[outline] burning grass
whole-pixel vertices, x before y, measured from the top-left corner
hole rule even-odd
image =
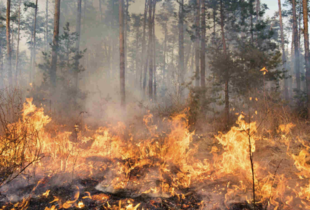
[[[264,120],[258,117],[254,118],[250,115],[240,115],[235,126],[230,131],[213,135],[199,134],[189,131],[188,109],[157,122],[150,112],[142,118],[143,127],[138,122],[127,125],[123,123],[96,128],[79,125],[75,126],[73,131],[69,131],[63,126],[59,125],[44,113],[44,109],[35,106],[30,98],[26,100],[19,119],[12,123],[7,123],[1,137],[1,154],[1,170],[7,171],[10,167],[10,176],[3,176],[3,184],[1,188],[2,200],[2,209],[153,209],[302,209],[310,208],[309,166],[308,161],[310,146],[305,136],[294,123],[279,124],[273,134],[263,126]],[[12,177],[16,178],[12,183]]]

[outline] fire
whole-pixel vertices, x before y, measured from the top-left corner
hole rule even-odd
[[[85,206],[83,202],[81,201],[80,200],[76,206],[78,208],[84,208]]]
[[[47,190],[46,192],[42,194],[44,197],[48,197],[50,192],[50,190]]]
[[[34,161],[27,171],[43,177],[47,175],[51,177],[56,174],[70,174],[70,179],[92,177],[96,174],[102,174],[100,184],[95,188],[103,193],[92,194],[76,186],[74,197],[68,200],[56,195],[48,190],[41,195],[52,205],[44,210],[68,209],[74,207],[82,209],[87,205],[83,203],[92,201],[100,203],[106,209],[124,209],[128,210],[147,209],[142,204],[129,199],[122,199],[116,204],[109,193],[130,192],[130,196],[138,196],[143,194],[162,199],[174,197],[183,205],[177,208],[191,208],[191,204],[185,202],[190,194],[188,188],[207,196],[211,193],[224,199],[226,207],[229,208],[230,202],[237,197],[242,202],[252,203],[253,180],[257,203],[266,205],[273,209],[290,208],[295,205],[306,207],[310,206],[310,185],[301,182],[309,177],[310,167],[308,163],[310,155],[307,144],[302,139],[292,140],[292,129],[296,126],[291,123],[279,126],[277,130],[279,136],[277,140],[282,143],[280,148],[283,162],[271,167],[269,162],[255,156],[269,146],[275,145],[275,141],[262,136],[255,121],[248,123],[245,116],[240,115],[234,127],[226,133],[219,133],[213,140],[213,144],[204,150],[209,156],[201,155],[201,146],[195,133],[189,130],[188,109],[158,123],[150,112],[142,120],[144,124],[140,131],[135,131],[124,123],[120,122],[115,125],[108,125],[95,129],[91,127],[76,124],[70,133],[44,113],[44,109],[37,107],[32,103],[32,99],[27,99],[19,120],[9,125],[9,129],[14,130],[21,141],[17,147],[20,151],[9,150],[1,156],[1,164],[7,167],[11,163],[7,160],[13,160],[15,164]],[[6,136],[1,136],[0,147],[16,148],[15,144]],[[288,175],[281,167],[290,162],[285,159],[294,161],[295,171]],[[209,208],[221,205],[217,202],[207,202],[203,200],[197,202],[197,206]],[[14,204],[14,208],[26,209],[32,194],[21,202]],[[304,148],[293,154],[289,153],[287,148],[296,148],[296,144],[302,144]],[[297,174],[300,179],[296,180],[295,187],[289,180],[290,174]],[[250,156],[253,156],[254,176],[252,176]],[[160,208],[153,199],[150,205]],[[42,179],[37,183],[36,187],[47,181]],[[272,153],[271,158],[280,159]],[[25,137],[24,133],[33,134]]]
[[[224,151],[222,155],[217,158],[216,162],[216,166],[219,170],[218,173],[220,174],[243,173],[245,173],[247,178],[251,179],[251,170],[249,158],[249,139],[251,140],[251,144],[252,153],[256,152],[255,151],[255,133],[257,132],[256,127],[256,122],[248,124],[245,121],[243,115],[240,115],[237,122],[238,127],[234,127],[226,134],[221,133],[216,137],[220,144],[224,147]]]

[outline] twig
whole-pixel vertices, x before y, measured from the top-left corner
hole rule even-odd
[[[255,197],[255,177],[254,166],[252,150],[251,139],[251,119],[250,106],[248,106],[249,118],[249,126],[248,133],[249,149],[249,154],[251,166],[252,177],[253,187],[252,185],[253,189],[253,210],[255,210],[255,204],[256,206]]]

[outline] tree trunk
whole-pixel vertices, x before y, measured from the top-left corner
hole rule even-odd
[[[120,83],[121,101],[121,106],[124,107],[125,107],[125,58],[124,51],[125,45],[124,47],[125,42],[124,37],[124,4],[123,0],[119,0],[119,40],[120,58]]]
[[[76,47],[76,56],[78,57],[80,52],[80,48],[81,30],[81,24],[82,6],[82,0],[77,0],[77,13],[76,32],[77,36]],[[78,81],[79,59],[76,59],[76,68],[74,73],[75,79],[75,89],[78,90]]]
[[[20,17],[21,11],[21,0],[19,0],[18,17],[18,34],[17,41],[16,58],[15,75],[15,84],[17,87],[18,83],[18,75],[20,75],[20,71],[18,70],[19,68],[19,51],[20,35],[20,27],[21,15]]]
[[[156,45],[155,28],[155,21],[156,5],[157,0],[154,0],[153,3],[153,8],[152,29],[152,41],[153,45],[152,49],[153,63],[153,75],[154,91],[154,100],[156,101],[157,92],[156,77]]]
[[[205,0],[201,0],[201,35],[201,48],[200,57],[201,79],[201,87],[205,87],[205,54],[206,46],[205,42],[206,30],[206,24],[205,17],[206,19],[205,12]]]
[[[294,68],[295,63],[294,62],[295,58],[293,57],[295,57],[294,46],[294,32],[292,29],[292,34],[291,39],[292,37],[291,41],[292,39],[291,46],[291,54],[290,59],[291,57],[291,63],[290,63],[291,65],[289,71],[289,76],[290,76],[289,80],[288,84],[289,82],[289,98],[292,98],[294,94],[293,93],[293,82],[294,82],[292,74],[293,76],[294,72],[293,74]]]
[[[6,21],[6,32],[7,50],[7,57],[8,69],[9,85],[10,90],[12,87],[12,78],[11,61],[11,51],[10,34],[10,19],[11,1],[9,0],[7,0]]]
[[[257,21],[259,21],[259,17],[260,7],[260,0],[256,0],[256,13]]]
[[[254,39],[254,34],[252,33],[254,33],[253,29],[254,31],[253,22],[253,14],[254,12],[253,9],[254,11],[253,6],[253,0],[250,0],[249,4],[250,2],[250,28],[251,32],[250,30],[251,38],[251,42],[253,45]]]
[[[48,37],[49,33],[48,32],[48,17],[49,13],[48,8],[49,10],[49,0],[46,0],[46,18],[45,22],[46,20],[45,25],[45,38],[46,46],[46,50],[48,50],[49,46]]]
[[[184,73],[185,75],[184,66],[184,19],[183,8],[184,0],[180,0],[179,5],[179,80],[180,78],[179,85],[179,92],[181,99],[183,96],[182,89],[182,85],[184,82]]]
[[[153,91],[153,64],[152,47],[152,15],[152,11],[153,1],[155,0],[149,0],[149,18],[148,22],[149,30],[149,44],[148,48],[149,66],[149,99],[152,99]]]
[[[284,71],[285,71],[286,63],[285,46],[284,34],[283,29],[282,13],[281,4],[281,0],[278,0],[279,12],[280,31],[281,33],[281,40],[282,56],[282,62]],[[284,79],[284,96],[287,101],[289,99],[288,92],[288,88],[287,79]],[[284,74],[286,78],[286,74],[284,72]]]
[[[3,56],[4,58],[3,51],[2,41],[0,38],[0,78],[2,86],[1,84],[0,87],[0,88],[4,88],[4,75],[3,60]]]
[[[165,24],[164,33],[164,51],[163,49],[164,56],[163,54],[164,59],[162,60],[164,60],[163,67],[163,78],[165,87],[166,89],[167,83],[167,74],[168,76],[166,68],[167,54],[167,47],[168,33],[167,24]]]
[[[227,127],[229,124],[229,88],[229,74],[228,69],[226,69],[225,82],[225,117],[225,121]],[[220,4],[221,28],[222,41],[223,47],[224,56],[227,58],[228,58],[226,42],[225,35],[224,22],[225,22],[224,18],[223,4],[222,0],[220,2]]]
[[[127,28],[128,30],[128,18],[127,20],[129,12],[128,11],[129,6],[129,2],[130,1],[126,0],[126,7],[124,13],[124,51],[125,67],[125,72],[127,68],[127,45],[128,37],[128,33]]]
[[[293,24],[294,40],[294,58],[295,56],[294,64],[294,68],[296,76],[296,88],[299,92],[301,88],[300,72],[299,59],[299,57],[298,34],[297,23],[296,6],[296,0],[292,0]]]
[[[144,21],[143,19],[143,32],[142,49],[142,54],[141,71],[141,80],[142,80],[142,72],[144,68],[143,79],[143,83],[142,86],[144,93],[146,88],[147,72],[147,61],[148,59],[146,55],[145,57],[146,41],[146,25],[147,17],[148,1],[150,0],[145,0]],[[140,85],[142,82],[142,81],[139,82],[141,82]]]
[[[140,27],[138,25],[136,28],[136,55],[135,61],[136,77],[135,79],[136,81],[135,87],[139,87],[140,89],[140,79],[141,71],[140,71],[141,69],[139,65],[139,57],[140,59],[139,52],[139,31]]]
[[[213,9],[212,15],[213,17],[213,37],[212,35],[214,43],[212,44],[215,44],[216,32],[216,14],[217,16],[216,11],[216,4],[214,1],[214,5],[212,9]]]
[[[308,13],[307,0],[303,0],[303,12],[304,30],[304,36],[305,54],[306,73],[306,84],[307,98],[307,102],[308,120],[310,117],[310,59],[309,48],[309,44],[308,19]]]
[[[50,75],[51,83],[53,87],[56,87],[56,79],[57,63],[57,59],[58,43],[59,29],[60,11],[60,0],[55,0],[55,8],[54,19],[54,23],[53,42],[52,55],[51,70]]]
[[[36,65],[35,67],[36,59],[36,32],[37,18],[38,2],[38,0],[36,0],[35,11],[34,20],[33,37],[33,50],[32,48],[33,52],[32,52],[33,54],[32,59],[34,59],[30,62],[32,62],[31,67],[31,73],[32,77],[31,78],[31,82],[33,82],[35,77],[36,71]]]
[[[196,68],[195,75],[195,84],[197,88],[199,85],[199,57],[200,51],[199,47],[200,33],[199,34],[200,28],[200,0],[196,0],[196,12],[195,23],[196,31],[195,36],[196,34],[195,41],[195,64]]]

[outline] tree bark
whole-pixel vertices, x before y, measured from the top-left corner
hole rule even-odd
[[[230,70],[226,69],[225,82],[225,119],[226,126],[230,125],[229,124],[229,87],[229,71]],[[225,35],[225,31],[224,26],[225,20],[223,6],[223,0],[221,0],[220,3],[221,28],[222,42],[223,46],[223,50],[224,56],[228,59],[226,42]]]
[[[279,21],[280,25],[281,39],[282,56],[282,62],[284,71],[285,70],[286,64],[285,46],[284,34],[283,29],[282,12],[281,5],[281,0],[278,0],[279,12]],[[284,79],[284,96],[287,101],[289,99],[288,92],[288,88],[287,79]],[[286,73],[284,73],[285,78],[286,77]]]
[[[80,44],[81,34],[81,30],[82,6],[82,0],[77,0],[77,13],[76,32],[77,36],[76,47],[76,57],[77,55],[76,62],[76,68],[74,73],[75,79],[75,87],[77,91],[78,89],[78,79],[79,61],[78,57],[80,52]]]
[[[16,57],[15,74],[15,84],[17,87],[18,83],[18,75],[20,75],[19,66],[19,52],[20,36],[20,27],[21,15],[20,17],[21,11],[21,0],[19,0],[18,15],[18,33],[17,42]]]
[[[195,75],[195,84],[197,88],[199,85],[199,65],[200,51],[199,47],[200,33],[199,34],[200,28],[200,0],[196,0],[196,12],[195,23],[196,31],[195,36],[196,34],[195,41],[195,70],[196,68]]]
[[[55,8],[54,19],[54,23],[53,42],[52,57],[51,68],[50,77],[52,86],[55,87],[56,87],[56,81],[57,63],[58,40],[59,34],[59,29],[60,11],[60,5],[61,1],[59,0],[55,0]]]
[[[205,17],[206,19],[205,12],[205,0],[201,0],[201,45],[200,60],[201,78],[201,87],[205,87],[205,54],[206,46],[205,42],[206,36],[206,24]]]
[[[148,22],[149,30],[149,41],[148,51],[149,63],[149,89],[148,91],[149,99],[152,100],[153,92],[153,64],[152,47],[152,15],[152,11],[153,1],[155,0],[149,0],[149,18]]]
[[[124,4],[123,0],[119,0],[119,40],[120,58],[120,84],[121,102],[121,106],[124,107],[125,107],[125,58],[124,51],[125,45],[124,47],[125,42],[124,37]]]
[[[8,69],[9,85],[10,90],[12,87],[12,78],[11,61],[11,51],[10,34],[10,16],[11,4],[11,0],[7,0],[6,20],[6,32],[7,50],[7,57]]]
[[[184,0],[180,0],[179,5],[179,80],[180,78],[179,85],[179,92],[181,99],[183,96],[182,85],[184,82],[184,76],[185,72],[184,67],[184,19],[183,8]]]
[[[304,36],[305,54],[306,73],[306,84],[307,98],[307,102],[308,120],[310,117],[310,63],[309,44],[309,34],[308,29],[309,31],[308,24],[308,3],[307,5],[308,1],[307,0],[303,0],[303,13],[304,31]]]
[[[294,63],[294,67],[296,78],[296,88],[299,92],[301,89],[300,70],[299,61],[299,52],[298,35],[297,23],[296,6],[296,0],[292,0],[292,8],[293,18],[293,22],[294,42],[294,56],[295,58]]]

